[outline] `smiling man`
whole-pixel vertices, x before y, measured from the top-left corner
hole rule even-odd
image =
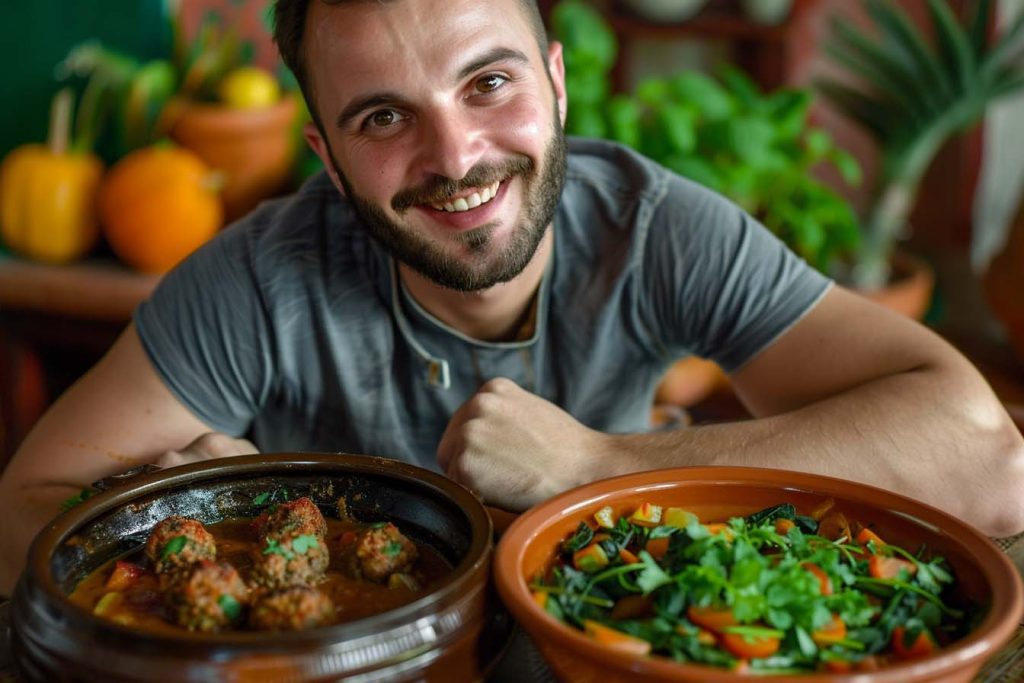
[[[526,0],[278,0],[276,38],[285,60],[298,77],[315,120],[305,135],[328,169],[290,197],[266,204],[222,233],[170,274],[105,358],[58,401],[28,437],[0,481],[0,591],[9,591],[33,534],[83,485],[141,462],[172,464],[254,450],[348,451],[393,457],[444,471],[496,505],[519,510],[575,485],[626,472],[676,465],[733,464],[811,471],[876,484],[935,504],[997,536],[1024,530],[1024,451],[1021,438],[983,378],[958,353],[928,330],[851,294],[816,273],[735,205],[623,148],[606,142],[564,138],[565,89],[561,47],[546,41],[535,4]],[[735,389],[756,420],[652,433],[647,420],[654,389],[669,364],[688,353],[713,358],[729,372]]]

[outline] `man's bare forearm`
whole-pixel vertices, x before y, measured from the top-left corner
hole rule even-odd
[[[5,506],[7,515],[3,522],[7,530],[0,537],[0,595],[10,596],[24,565],[28,549],[37,532],[41,529],[59,513],[63,502],[80,491],[81,487],[57,484],[48,484],[22,488],[17,491],[4,492],[12,498],[11,505]]]
[[[734,465],[799,470],[868,483],[916,498],[948,511],[995,537],[1020,532],[1024,526],[1024,442],[990,389],[971,369],[945,368],[915,370],[878,379],[845,392],[786,413],[760,419],[649,434],[607,437],[603,456],[595,458],[589,478],[594,479],[641,470],[686,465]]]

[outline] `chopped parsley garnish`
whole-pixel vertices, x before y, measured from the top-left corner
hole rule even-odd
[[[186,545],[188,541],[187,537],[181,534],[170,539],[163,547],[161,555],[161,559],[166,559],[171,555],[179,553]]]
[[[402,543],[393,540],[386,543],[382,549],[383,554],[390,558],[396,557],[402,552],[403,548]]]
[[[85,488],[78,493],[64,500],[61,504],[61,511],[64,513],[97,494],[93,489]]]
[[[295,554],[288,548],[280,544],[279,541],[273,538],[266,538],[266,546],[262,552],[265,555],[275,554],[283,557],[289,560],[294,558]]]
[[[231,621],[235,621],[241,614],[241,605],[236,598],[228,594],[222,594],[217,601],[224,615]]]
[[[315,535],[307,534],[301,534],[291,541],[291,549],[300,554],[304,554],[311,548],[319,548],[319,543],[317,538]]]

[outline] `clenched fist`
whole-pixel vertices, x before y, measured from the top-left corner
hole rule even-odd
[[[558,493],[591,480],[605,435],[584,426],[555,405],[523,389],[509,379],[497,378],[488,382],[453,414],[438,446],[438,462],[447,475],[477,493],[489,504],[516,511],[523,510]]]

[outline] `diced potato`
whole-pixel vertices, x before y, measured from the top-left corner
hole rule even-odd
[[[615,514],[613,508],[610,506],[605,506],[593,515],[598,525],[604,528],[614,528],[616,524]]]
[[[652,527],[660,525],[663,510],[661,506],[651,504],[645,502],[633,512],[629,519],[633,523],[641,526]]]
[[[97,603],[93,611],[98,616],[108,616],[117,610],[124,602],[124,594],[113,590],[103,595]]]
[[[669,507],[665,509],[662,522],[663,525],[678,528],[685,528],[691,523],[698,520],[697,515],[682,508],[674,507]]]
[[[599,570],[608,565],[609,559],[601,546],[597,543],[593,543],[574,553],[573,560],[574,567],[581,571],[592,573]]]

